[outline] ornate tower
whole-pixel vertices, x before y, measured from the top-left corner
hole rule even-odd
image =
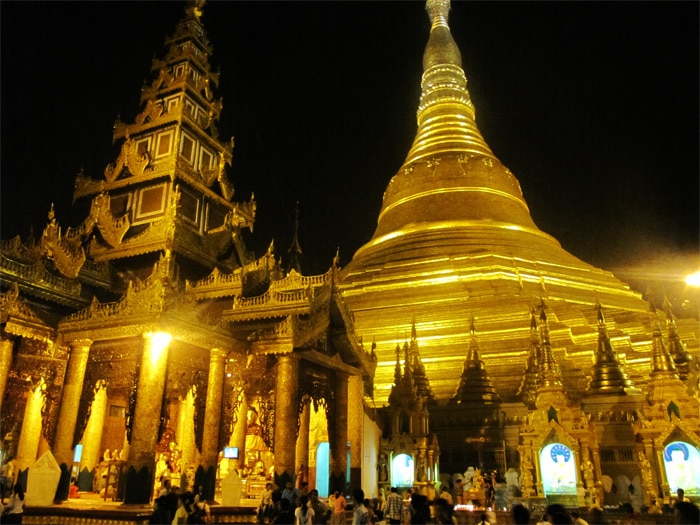
[[[240,229],[253,227],[256,202],[232,203],[234,190],[225,171],[232,161],[233,138],[221,140],[218,125],[223,103],[218,95],[219,73],[212,70],[209,61],[212,48],[200,19],[202,2],[189,2],[175,32],[165,40],[165,56],[153,60],[151,68],[152,80],[142,88],[139,113],[132,123],[116,121],[112,140],[119,150],[115,160],[104,171],[104,180],[95,180],[80,174],[76,179],[74,199],[92,198],[91,212],[83,227],[83,238],[89,236],[88,254],[94,261],[116,261],[129,258],[118,265],[143,278],[138,267],[149,272],[152,264],[165,249],[171,251],[180,276],[191,279],[198,278],[216,268],[229,272],[251,261],[240,237]],[[91,235],[96,228],[100,235]]]

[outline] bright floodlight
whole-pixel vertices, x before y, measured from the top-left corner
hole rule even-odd
[[[688,276],[685,281],[687,285],[695,287],[700,287],[700,271],[699,271]]]

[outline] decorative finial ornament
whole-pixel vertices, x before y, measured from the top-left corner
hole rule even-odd
[[[185,13],[191,18],[198,20],[202,16],[203,12],[202,10],[207,1],[203,0],[187,0],[186,2]]]
[[[450,0],[426,0],[426,9],[430,17],[432,29],[433,27],[440,26],[448,27],[448,16],[450,8]]]

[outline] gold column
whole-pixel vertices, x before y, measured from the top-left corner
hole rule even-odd
[[[236,389],[233,394],[239,397],[239,402],[236,413],[236,420],[231,437],[231,446],[239,448],[239,457],[233,461],[234,468],[242,469],[246,461],[246,452],[245,447],[247,427],[247,423],[248,401],[247,396],[243,390]]]
[[[163,333],[145,333],[144,341],[132,428],[128,459],[128,468],[124,500],[124,504],[146,504],[150,502],[155,472],[155,457],[165,384],[170,336]]]
[[[223,386],[225,367],[225,362],[226,352],[218,347],[211,350],[206,401],[205,425],[203,430],[202,453],[202,462],[205,469],[212,467],[216,470],[219,448],[219,422],[221,414]]]
[[[310,399],[308,395],[304,395],[302,401],[303,405],[299,420],[300,424],[296,445],[296,456],[297,468],[295,472],[298,474],[301,468],[304,481],[308,481],[309,461],[309,436],[310,414]],[[295,479],[297,487],[301,480]]]
[[[107,396],[106,385],[104,381],[99,381],[91,407],[89,419],[81,440],[83,447],[80,468],[90,471],[94,468],[99,465],[102,450],[101,445],[108,400]]]
[[[196,458],[197,454],[195,441],[194,424],[194,400],[192,388],[190,388],[184,398],[179,400],[178,421],[176,435],[176,440],[180,447],[182,452],[181,461],[182,468],[185,472],[189,466],[196,470]]]
[[[350,485],[353,487],[362,487],[362,467],[365,462],[364,454],[362,449],[364,416],[363,395],[364,387],[361,375],[354,375],[347,378],[347,402],[345,410],[347,415],[347,439],[350,443]],[[371,460],[376,462],[376,453],[374,458]]]
[[[43,403],[43,391],[46,385],[42,377],[35,385],[28,385],[29,389],[22,424],[17,451],[16,464],[16,473],[26,469],[32,465],[36,461],[42,429],[42,419],[41,410]]]
[[[214,499],[219,447],[219,423],[221,414],[226,352],[219,348],[211,349],[205,412],[205,423],[203,431],[201,462],[206,474],[206,480],[203,484],[206,499]]]
[[[70,341],[70,354],[64,383],[56,429],[56,436],[54,446],[54,455],[58,464],[64,464],[70,468],[73,460],[73,440],[82,392],[84,378],[87,367],[89,352],[92,341],[88,339]]]
[[[298,360],[289,353],[278,357],[276,373],[276,396],[274,442],[275,479],[280,481],[284,478],[281,487],[285,482],[294,480],[296,432],[299,364]]]
[[[2,400],[3,400],[8,376],[11,369],[12,363],[13,341],[10,339],[1,338],[0,341],[0,411],[2,408]]]
[[[348,375],[337,371],[336,376],[334,411],[334,415],[335,421],[329,422],[333,427],[330,446],[330,491],[339,490],[344,491],[346,483],[347,456],[348,422]]]

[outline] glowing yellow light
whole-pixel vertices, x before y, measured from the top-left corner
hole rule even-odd
[[[693,274],[687,276],[685,281],[688,286],[696,287],[700,287],[700,271],[698,271]]]
[[[153,363],[157,363],[165,349],[167,348],[172,338],[170,334],[163,332],[152,332],[147,334],[148,339],[150,340],[151,346],[151,359]]]

